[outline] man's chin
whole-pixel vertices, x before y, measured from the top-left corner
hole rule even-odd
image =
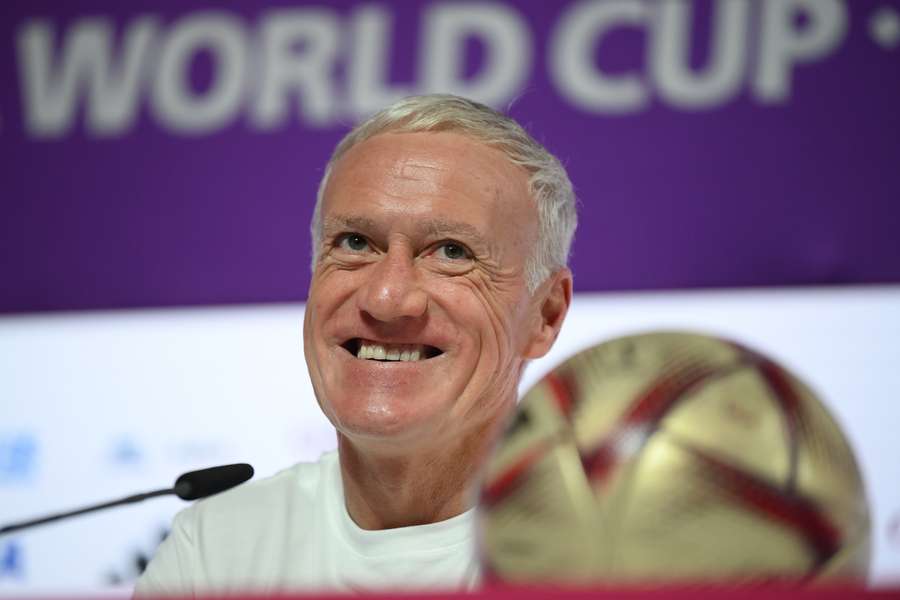
[[[360,444],[377,444],[385,447],[402,446],[408,451],[410,445],[418,445],[439,439],[446,422],[447,407],[441,408],[424,403],[417,405],[413,403],[405,403],[394,398],[390,404],[380,403],[368,403],[361,405],[354,402],[340,407],[332,405],[329,417],[340,434],[352,442]]]

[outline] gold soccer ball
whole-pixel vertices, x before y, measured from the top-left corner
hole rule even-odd
[[[487,468],[479,505],[481,555],[486,579],[517,583],[733,583],[767,581],[865,581],[869,557],[869,518],[863,483],[848,442],[823,405],[803,383],[771,359],[738,344],[706,336],[683,333],[652,333],[615,339],[579,353],[546,376],[528,392]]]

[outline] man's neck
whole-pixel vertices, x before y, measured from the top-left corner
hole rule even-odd
[[[377,452],[359,447],[342,434],[338,434],[340,463],[346,506],[350,516],[361,528],[370,530],[385,529],[439,522],[460,514],[471,507],[474,497],[472,488],[492,438],[493,427],[487,427],[488,431],[476,432],[457,443],[455,447],[441,447],[401,453]]]

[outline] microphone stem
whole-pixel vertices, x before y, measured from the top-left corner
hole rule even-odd
[[[92,505],[74,510],[20,522],[7,525],[0,528],[0,535],[9,533],[71,517],[89,513],[111,507],[138,502],[151,498],[175,493],[174,488],[168,488],[124,497],[120,499],[99,504]]]

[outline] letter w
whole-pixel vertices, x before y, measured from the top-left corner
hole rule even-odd
[[[123,36],[121,58],[115,65],[112,55],[113,26],[109,19],[95,18],[78,20],[67,32],[55,65],[53,56],[54,34],[52,26],[46,19],[26,22],[18,31],[17,46],[23,108],[27,132],[34,137],[58,137],[66,134],[72,125],[81,96],[86,94],[85,105],[86,130],[90,134],[101,136],[115,135],[128,129],[135,119],[144,64],[158,27],[154,17],[140,17],[132,22]]]

